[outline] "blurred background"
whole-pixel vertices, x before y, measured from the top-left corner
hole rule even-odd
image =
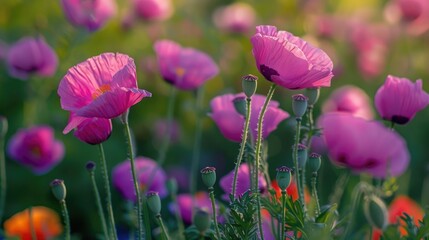
[[[84,28],[72,25],[64,15],[60,1],[44,0],[0,0],[0,114],[8,119],[9,125],[6,141],[19,129],[35,125],[49,125],[55,129],[55,137],[65,144],[65,155],[62,161],[50,171],[42,175],[36,175],[6,155],[7,179],[8,186],[4,219],[30,206],[43,205],[59,211],[59,205],[50,192],[49,183],[55,178],[63,178],[67,187],[67,197],[73,234],[84,239],[94,239],[95,232],[100,229],[89,178],[85,165],[88,160],[98,162],[98,148],[81,142],[71,134],[63,135],[62,131],[67,124],[68,113],[61,109],[57,90],[58,84],[69,68],[91,57],[106,52],[121,52],[135,59],[139,87],[149,91],[154,95],[132,107],[130,111],[130,123],[135,138],[137,155],[156,159],[165,133],[165,122],[170,86],[160,77],[153,48],[154,41],[161,39],[171,39],[184,46],[198,49],[210,55],[220,67],[220,74],[204,84],[205,93],[202,105],[203,128],[199,169],[206,166],[216,166],[218,178],[232,170],[238,153],[239,145],[224,138],[214,123],[207,115],[210,111],[209,101],[220,94],[241,92],[241,77],[247,74],[259,76],[257,93],[266,95],[270,83],[259,74],[254,62],[250,40],[257,25],[273,25],[303,38],[324,50],[334,62],[334,76],[331,88],[322,88],[320,99],[314,110],[316,118],[322,111],[322,106],[334,90],[345,85],[354,85],[363,89],[372,101],[376,91],[383,83],[388,74],[408,78],[412,80],[423,79],[423,89],[429,90],[428,82],[429,76],[429,8],[424,0],[410,0],[407,9],[397,0],[363,0],[359,1],[339,0],[281,0],[265,1],[251,0],[244,2],[247,9],[239,14],[242,27],[235,28],[225,22],[233,13],[222,15],[223,7],[236,3],[231,1],[172,0],[172,14],[164,19],[149,20],[136,11],[135,2],[130,0],[116,1],[117,9],[113,17],[97,30],[91,32]],[[427,157],[429,153],[429,108],[420,112],[408,125],[395,127],[406,141],[411,155],[411,162],[406,173],[398,178],[399,193],[408,195],[422,205],[429,204],[429,180]],[[191,161],[194,141],[196,116],[194,91],[178,91],[175,103],[174,115],[177,126],[176,135],[169,148],[164,168],[171,177],[186,179]],[[10,75],[6,61],[8,49],[21,38],[28,36],[35,37],[42,36],[58,55],[59,65],[53,77],[32,76],[26,80],[17,79]],[[274,179],[276,166],[283,165],[292,166],[291,149],[294,133],[294,119],[290,118],[282,122],[267,140],[269,145],[268,154],[269,171]],[[127,153],[122,124],[115,118],[112,135],[104,145],[109,169],[126,159]],[[319,185],[321,204],[328,203],[335,182],[345,170],[332,165],[327,156],[323,156]],[[291,96],[297,92],[278,88],[273,98],[279,102],[281,108],[291,113]],[[113,200],[116,219],[119,225],[124,224],[125,203],[118,192],[113,189]],[[352,175],[345,193],[350,192],[358,177]],[[179,185],[179,192],[188,192],[187,183]],[[382,122],[379,116],[374,109],[374,118]],[[216,187],[216,196],[224,193]],[[197,189],[205,190],[200,182]],[[167,213],[166,218],[172,220],[173,216]],[[101,180],[99,170],[96,179]]]

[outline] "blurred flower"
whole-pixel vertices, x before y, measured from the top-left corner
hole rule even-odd
[[[139,184],[141,191],[153,191],[158,192],[161,199],[167,195],[167,190],[165,184],[167,180],[167,177],[163,169],[153,160],[149,158],[143,157],[137,157],[135,160],[136,171]],[[112,181],[114,186],[123,196],[126,200],[136,201],[136,198],[134,186],[131,169],[131,164],[129,160],[127,160],[117,165],[116,165],[112,171]]]
[[[103,26],[106,22],[116,14],[116,4],[114,0],[61,0],[61,5],[64,12],[67,18],[70,22],[72,24],[79,27],[85,27],[90,31],[94,31],[98,29]]]
[[[299,195],[297,185],[295,179],[295,177],[292,177],[292,179],[291,183],[287,189],[286,188],[287,196],[291,197],[293,201],[296,201],[299,197]],[[281,200],[281,190],[276,180],[272,180],[271,183],[272,188],[275,190],[277,199]],[[305,188],[304,193],[305,202],[308,204],[309,204],[311,200],[311,196],[307,188]]]
[[[137,14],[141,19],[151,21],[155,20],[159,21],[168,19],[172,15],[173,11],[173,5],[171,1],[172,0],[133,0],[133,2],[134,8]]]
[[[401,78],[390,75],[388,75],[384,84],[378,90],[375,96],[375,104],[377,110],[383,119],[391,121],[398,124],[405,124],[412,120],[416,113],[426,107],[429,103],[429,94],[422,89],[422,82],[419,78],[415,84],[406,78]]]
[[[179,192],[180,190],[184,191],[187,191],[189,187],[189,175],[190,175],[189,171],[189,167],[184,166],[180,165],[175,165],[171,166],[171,165],[166,169],[167,175],[170,178],[174,178],[176,181],[179,188]]]
[[[161,74],[165,81],[182,90],[192,90],[198,88],[204,83],[217,75],[219,71],[218,67],[211,57],[202,52],[192,48],[183,48],[178,44],[169,40],[160,40],[155,43],[154,47],[157,57],[159,67]]]
[[[253,54],[255,58],[257,67],[260,72],[267,80],[289,89],[300,89],[314,87],[329,87],[331,82],[333,65],[332,61],[325,52],[318,48],[314,47],[299,37],[294,36],[290,33],[285,31],[277,31],[277,27],[264,25],[256,27],[257,33],[251,39],[253,47]]]
[[[265,240],[276,240],[275,236],[272,231],[272,229],[275,229],[277,225],[277,220],[276,218],[272,218],[270,214],[267,209],[263,209],[261,210],[262,222],[262,228]]]
[[[213,15],[213,20],[215,24],[219,29],[234,33],[243,33],[247,32],[250,28],[254,26],[255,20],[255,12],[252,6],[246,3],[242,2],[237,2],[227,6],[221,7],[216,10]]]
[[[31,214],[32,216],[31,221],[35,231],[36,239],[41,240],[52,239],[60,235],[63,230],[60,218],[56,212],[48,208],[41,206],[36,206],[31,208]],[[31,240],[32,236],[30,226],[30,209],[26,209],[22,211],[17,213],[8,219],[4,223],[4,230],[5,234],[9,237],[16,237],[22,240]]]
[[[155,125],[153,129],[153,135],[155,139],[158,143],[163,141],[165,138],[167,134],[170,139],[170,143],[176,143],[180,140],[181,134],[180,125],[176,120],[172,119],[171,123],[166,119],[160,119],[156,120]],[[172,124],[170,126],[170,132],[167,132],[169,127],[168,124]]]
[[[403,195],[397,195],[391,203],[388,209],[388,219],[390,224],[395,224],[399,222],[400,225],[399,230],[402,237],[408,235],[405,228],[406,224],[400,217],[405,213],[412,217],[416,226],[419,224],[419,221],[422,221],[425,213],[418,203],[413,200],[407,196]],[[380,231],[375,231],[373,235],[373,240],[377,240],[380,239],[381,233]]]
[[[57,56],[55,52],[45,41],[43,37],[34,38],[28,37],[24,37],[10,47],[8,51],[7,57],[7,61],[10,74],[15,77],[24,80],[28,78],[30,74],[35,74],[46,77],[54,75],[56,71],[58,65],[58,61]]]
[[[363,118],[369,120],[373,119],[373,112],[368,95],[361,89],[355,86],[350,85],[346,85],[336,89],[324,103],[321,110],[325,113],[330,112],[346,112],[350,113],[355,116]]]
[[[331,160],[336,164],[350,168],[353,172],[358,173],[365,172],[376,178],[384,178],[388,175],[393,176],[401,175],[407,168],[410,160],[410,156],[405,142],[400,135],[386,128],[381,123],[368,121],[362,118],[354,116],[348,113],[333,112],[322,115],[319,119],[318,124],[323,130],[323,133]]]
[[[177,198],[176,203],[171,203],[169,207],[171,212],[175,212],[177,208],[177,204],[182,218],[185,224],[191,224],[192,222],[192,208],[201,209],[208,212],[208,213],[212,214],[212,210],[211,203],[208,193],[204,192],[197,192],[194,197],[194,201],[192,201],[192,195],[190,194],[181,194],[177,195]]]
[[[95,117],[108,119],[116,117],[127,111],[131,106],[136,104],[141,101],[144,97],[150,97],[151,93],[141,89],[138,89],[136,75],[136,69],[133,59],[126,55],[118,53],[105,53],[98,56],[93,57],[69,69],[67,73],[59,84],[58,93],[60,97],[61,105],[63,109],[74,113],[78,116],[89,118]],[[74,118],[69,124],[75,126],[79,125],[85,118]]]
[[[246,192],[246,191],[251,190],[250,171],[249,167],[247,163],[242,163],[244,164],[241,164],[238,171],[237,182],[237,187],[236,191],[237,196],[240,196]],[[232,192],[232,184],[234,175],[234,171],[231,171],[226,175],[221,178],[219,182],[220,186],[225,193],[222,197],[222,199],[227,200],[229,200],[229,196]],[[267,187],[267,184],[262,174],[259,174],[259,191],[264,192]]]
[[[425,0],[391,0],[386,7],[386,14],[390,19],[394,20],[401,20],[406,23],[407,31],[409,33],[412,35],[419,35],[424,33],[429,30],[429,2]]]
[[[61,161],[64,155],[64,148],[63,143],[54,138],[54,130],[48,126],[36,126],[29,128],[20,130],[11,137],[8,146],[8,152],[11,158],[12,158],[21,164],[31,169],[36,174],[44,174],[50,170]]]
[[[220,130],[224,137],[232,141],[241,142],[242,135],[245,118],[236,111],[233,102],[236,97],[245,97],[243,93],[238,94],[227,94],[218,96],[211,100],[210,104],[212,112],[209,115],[214,121]],[[263,133],[262,132],[263,138],[267,138],[270,133],[275,130],[280,122],[289,117],[289,114],[279,108],[279,102],[271,100],[269,104],[264,118]],[[252,97],[251,108],[251,116],[249,129],[252,136],[255,140],[257,137],[257,126],[259,114],[266,98],[265,96],[256,94]]]
[[[327,153],[327,147],[324,139],[323,136],[313,135],[311,139],[311,144],[309,153],[310,152],[314,152],[322,155]]]
[[[112,123],[110,119],[98,118],[87,118],[76,116],[76,113],[70,113],[69,123],[63,131],[64,135],[74,129],[73,135],[83,142],[94,145],[99,144],[105,141],[110,137],[112,130]],[[76,126],[74,124],[76,123],[80,123]]]

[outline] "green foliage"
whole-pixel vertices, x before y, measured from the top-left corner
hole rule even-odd
[[[195,225],[190,225],[185,231],[185,236],[187,240],[207,239],[216,239],[215,235],[215,231],[213,229],[209,229],[203,233],[201,234]]]

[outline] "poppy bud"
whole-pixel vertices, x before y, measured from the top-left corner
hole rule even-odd
[[[50,184],[51,189],[54,196],[57,200],[61,201],[65,200],[66,196],[66,188],[63,180],[61,179],[54,179]]]

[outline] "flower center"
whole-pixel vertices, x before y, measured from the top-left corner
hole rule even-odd
[[[101,86],[93,93],[92,94],[92,99],[94,100],[100,96],[104,93],[110,91],[111,89],[110,85],[106,84],[105,84]]]
[[[180,78],[184,75],[186,70],[185,69],[181,67],[177,67],[175,70],[175,74]]]

